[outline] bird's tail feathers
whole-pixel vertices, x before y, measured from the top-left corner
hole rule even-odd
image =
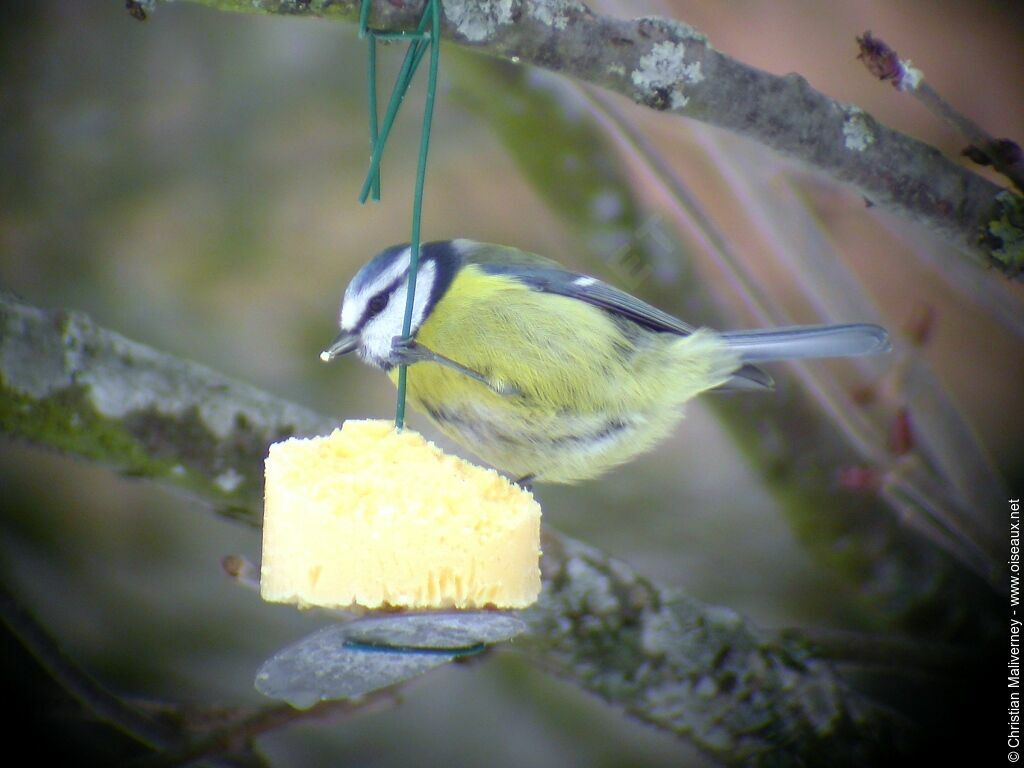
[[[847,324],[843,325],[798,326],[763,330],[728,332],[720,334],[728,346],[738,352],[743,363],[761,363],[788,360],[863,356],[888,352],[891,348],[887,331],[882,327],[871,324]]]

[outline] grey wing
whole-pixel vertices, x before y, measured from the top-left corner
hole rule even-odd
[[[509,247],[474,243],[472,250],[463,254],[464,261],[478,265],[486,272],[511,276],[534,289],[578,299],[630,320],[647,329],[658,332],[666,332],[685,336],[694,332],[694,327],[621,290],[615,288],[595,278],[566,270],[553,261]]]

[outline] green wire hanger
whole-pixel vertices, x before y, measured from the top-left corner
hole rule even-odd
[[[368,23],[372,0],[362,0],[360,11],[359,36],[368,40],[368,103],[371,152],[370,166],[359,196],[360,203],[365,203],[367,199],[380,200],[380,165],[383,151],[400,107],[420,63],[429,50],[430,60],[412,213],[411,249],[409,273],[402,337],[407,340],[411,335],[411,326],[419,261],[422,201],[434,103],[435,99],[440,48],[440,0],[428,0],[415,32],[387,32],[370,29]],[[411,42],[389,99],[382,123],[378,126],[377,74],[376,70],[377,40],[398,40]],[[407,365],[400,365],[395,423],[398,430],[404,427],[407,381]]]

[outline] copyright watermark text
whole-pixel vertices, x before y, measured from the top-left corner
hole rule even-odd
[[[1021,723],[1021,662],[1022,620],[1018,617],[1021,561],[1021,532],[1020,499],[1009,499],[1009,557],[1008,561],[1010,576],[1009,650],[1007,669],[1008,704],[1007,709],[1007,735],[1006,744],[1009,749],[1007,756],[1008,762],[1017,763],[1020,759],[1020,751],[1022,742]]]

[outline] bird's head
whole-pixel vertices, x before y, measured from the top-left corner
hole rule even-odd
[[[394,338],[402,335],[407,296],[411,249],[408,244],[391,246],[379,253],[358,271],[345,290],[339,313],[340,333],[320,355],[325,362],[356,350],[365,362],[385,370],[393,366],[391,351]],[[411,335],[415,335],[451,281],[457,262],[457,255],[449,240],[421,245],[411,323]]]

